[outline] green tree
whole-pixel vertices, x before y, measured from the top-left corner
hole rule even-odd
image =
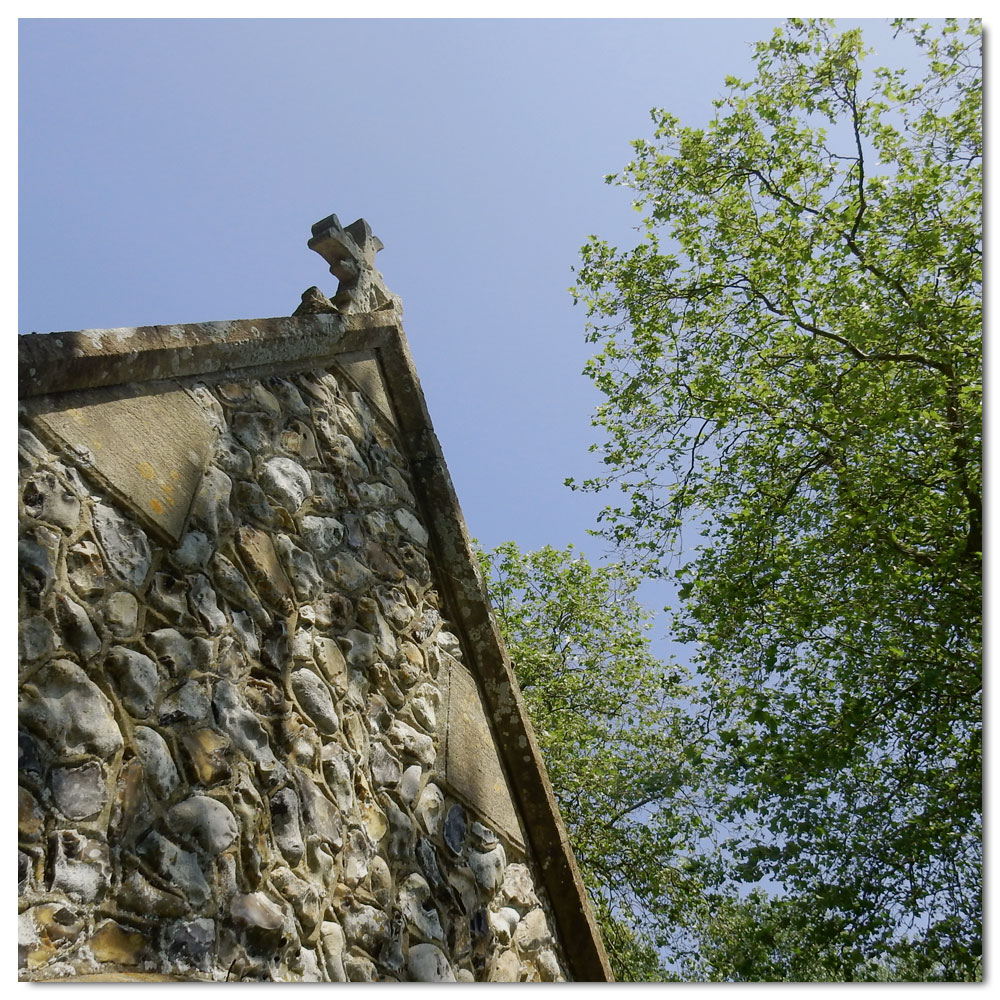
[[[601,514],[602,529],[632,564],[653,575],[676,575],[683,606],[674,634],[697,645],[701,711],[715,738],[715,783],[732,791],[718,819],[734,831],[728,844],[734,877],[750,883],[769,878],[811,915],[808,925],[832,952],[851,953],[851,969],[925,970],[928,977],[960,979],[978,975],[981,940],[981,78],[979,26],[896,24],[896,41],[921,70],[867,69],[861,32],[795,19],[755,48],[756,79],[730,79],[707,128],[688,128],[665,111],[654,111],[655,138],[634,142],[635,157],[616,181],[632,189],[646,228],[639,246],[622,251],[595,237],[584,247],[576,295],[587,302],[596,354],[586,369],[605,397],[594,419],[606,437],[596,446],[609,470],[578,487],[622,492]]]
[[[660,956],[669,962],[680,954],[680,935],[703,892],[693,863],[699,843],[711,827],[711,815],[700,795],[700,749],[703,739],[684,704],[691,693],[682,670],[657,659],[650,650],[649,616],[634,597],[639,580],[618,565],[593,566],[572,548],[524,553],[512,542],[480,555],[494,607],[581,872],[595,907],[616,977],[621,981],[672,978]]]

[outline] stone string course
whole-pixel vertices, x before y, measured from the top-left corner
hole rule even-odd
[[[416,507],[409,472],[388,428],[343,378],[317,371],[283,378],[188,386],[219,434],[179,545],[165,546],[89,475],[86,458],[23,425],[20,433],[19,978],[36,981],[79,976],[285,981],[549,981],[569,978],[554,921],[531,858],[454,796],[444,779],[444,680],[463,657],[433,585],[426,531]]]

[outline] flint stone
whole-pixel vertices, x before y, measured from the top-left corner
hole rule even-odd
[[[313,657],[324,675],[340,696],[346,694],[348,683],[347,665],[344,655],[333,640],[324,636],[315,636],[313,642]]]
[[[345,855],[343,877],[344,883],[353,888],[369,875],[369,861],[371,854],[371,849],[369,841],[365,833],[359,829],[355,829],[349,832]]]
[[[446,884],[442,875],[438,864],[436,851],[430,841],[420,836],[417,842],[416,849],[416,855],[422,869],[429,883],[437,888]]]
[[[86,598],[103,592],[106,582],[103,561],[96,543],[88,540],[84,540],[71,547],[67,555],[67,576],[76,593]]]
[[[258,454],[271,449],[271,437],[274,431],[274,419],[264,414],[241,412],[236,412],[232,418],[231,424],[233,436],[253,454]]]
[[[350,954],[345,958],[344,965],[347,981],[352,982],[376,982],[379,978],[374,964],[370,959],[357,955]]]
[[[254,761],[265,773],[274,772],[278,767],[278,762],[271,749],[267,733],[256,716],[244,703],[237,687],[227,680],[221,680],[216,686],[213,702],[213,707],[218,723],[231,737],[235,745]]]
[[[426,584],[430,582],[431,576],[429,563],[422,553],[413,546],[407,543],[398,547],[398,555],[403,567],[408,574],[419,582]]]
[[[167,825],[171,832],[184,842],[197,846],[211,855],[219,854],[232,844],[238,834],[238,827],[234,816],[224,804],[206,795],[194,794],[173,806],[167,814]]]
[[[346,656],[347,662],[351,667],[365,671],[371,666],[376,654],[375,639],[370,634],[353,628],[344,637],[349,645]]]
[[[457,855],[461,854],[464,846],[466,831],[466,821],[464,809],[457,802],[449,810],[445,819],[444,832],[445,844]]]
[[[236,895],[230,903],[230,913],[234,922],[245,929],[248,941],[259,948],[271,949],[280,945],[284,938],[283,932],[285,916],[281,908],[262,892]]]
[[[137,847],[137,853],[152,869],[158,875],[182,893],[193,907],[199,908],[207,902],[211,895],[211,891],[200,865],[196,854],[183,849],[157,832],[152,830]]]
[[[98,502],[93,508],[92,517],[99,541],[104,551],[107,563],[114,574],[121,580],[137,588],[141,586],[149,571],[151,556],[147,537],[141,528],[124,518],[113,508]]]
[[[28,480],[22,495],[25,506],[34,517],[70,532],[78,525],[81,506],[79,499],[64,485],[54,473],[47,471],[40,471]]]
[[[88,942],[89,948],[98,962],[122,965],[136,965],[142,962],[147,953],[148,937],[140,931],[127,929],[116,921],[108,919],[100,924]]]
[[[541,980],[545,982],[560,982],[565,980],[557,958],[552,949],[544,949],[535,956],[535,963],[541,977]]]
[[[393,883],[391,872],[385,859],[379,855],[375,855],[371,860],[369,868],[371,890],[376,900],[383,908],[387,908],[390,902]]]
[[[385,508],[392,505],[396,498],[393,490],[385,484],[376,482],[377,483],[362,483],[357,486],[358,496],[363,507]]]
[[[26,788],[18,786],[18,835],[20,841],[37,841],[43,832],[45,817],[33,795]]]
[[[291,613],[294,607],[292,587],[280,563],[272,541],[268,534],[244,525],[236,533],[237,544],[251,572],[259,582],[264,596],[286,613]]]
[[[395,511],[394,516],[397,523],[416,544],[422,547],[426,546],[429,540],[428,533],[413,514],[405,508],[400,508]]]
[[[268,528],[275,528],[282,522],[276,510],[265,494],[256,483],[238,481],[234,486],[233,499],[236,506],[242,510],[246,516]]]
[[[439,948],[431,944],[418,944],[410,947],[407,957],[407,968],[412,981],[425,982],[457,982],[454,973],[448,960]]]
[[[216,936],[215,922],[207,918],[199,918],[189,921],[179,922],[168,928],[164,935],[167,956],[181,968],[192,966],[204,972],[210,971]]]
[[[310,516],[302,517],[300,534],[304,543],[317,559],[324,560],[330,559],[343,541],[345,529],[342,523],[331,517]]]
[[[515,907],[523,910],[539,906],[539,901],[534,891],[534,884],[529,870],[524,864],[513,863],[508,865],[505,871],[501,889],[503,898]]]
[[[324,510],[330,513],[337,513],[340,509],[344,500],[349,498],[342,496],[335,477],[328,473],[314,472],[312,478],[314,492],[313,503],[317,503]]]
[[[19,848],[18,853],[18,891],[20,897],[31,888],[33,863],[31,857]]]
[[[497,955],[494,961],[489,978],[490,982],[518,982],[520,978],[520,963],[514,952],[507,950]]]
[[[207,564],[214,550],[214,545],[205,534],[199,531],[191,531],[184,535],[181,544],[171,554],[171,559],[180,569],[188,572],[203,569]]]
[[[156,798],[166,802],[179,784],[179,777],[167,744],[159,733],[149,727],[137,726],[134,733],[134,742],[137,755],[142,765],[145,780]]]
[[[484,850],[488,850],[498,843],[498,839],[496,833],[488,827],[477,821],[473,821],[470,829],[475,842]]]
[[[56,660],[40,671],[32,684],[22,689],[21,718],[56,747],[69,754],[91,754],[105,758],[110,757],[123,747],[122,735],[115,721],[111,702],[77,665],[67,660]]]
[[[135,634],[138,620],[138,602],[132,594],[126,591],[118,591],[108,598],[105,607],[105,622],[112,634],[119,639]]]
[[[84,608],[61,593],[57,598],[58,617],[64,634],[69,644],[85,662],[91,660],[100,652],[101,642]]]
[[[428,883],[420,874],[412,873],[406,877],[399,888],[397,898],[399,907],[405,919],[409,932],[429,941],[443,941],[444,934],[439,915],[434,905]]]
[[[51,780],[53,797],[58,808],[63,814],[71,819],[80,820],[97,814],[102,811],[107,802],[108,796],[103,770],[95,760],[78,767],[60,768],[52,772]]]
[[[31,460],[39,462],[46,462],[52,457],[48,451],[31,431],[24,427],[18,427],[18,444],[19,456],[24,459],[27,464],[33,464]]]
[[[413,758],[425,767],[430,767],[434,763],[436,756],[433,739],[396,719],[391,725],[388,732],[389,738],[395,747]]]
[[[348,942],[372,954],[377,954],[388,930],[388,919],[382,910],[364,904],[351,897],[342,907],[339,913],[340,921]]]
[[[537,952],[545,945],[551,942],[551,935],[544,912],[539,908],[535,908],[527,913],[518,924],[514,934],[514,942],[520,954],[533,954]]]
[[[216,586],[232,607],[248,613],[259,626],[267,628],[271,619],[241,573],[227,558],[217,551],[212,558],[210,566]]]
[[[402,772],[399,787],[399,796],[405,805],[412,806],[416,800],[419,793],[423,770],[419,765],[411,765]]]
[[[433,705],[428,699],[419,696],[412,699],[410,703],[409,708],[415,722],[428,732],[431,733],[435,732],[437,723],[437,718],[435,709]]]
[[[151,914],[158,917],[171,918],[182,916],[186,912],[187,904],[180,895],[155,887],[138,871],[133,870],[123,879],[116,896],[117,903],[125,909],[136,913]]]
[[[198,723],[211,717],[211,703],[200,682],[192,679],[183,684],[180,688],[163,699],[159,708],[159,721],[165,725],[172,725],[179,722],[188,723]]]
[[[201,620],[209,634],[217,634],[224,628],[227,623],[226,617],[218,607],[215,593],[206,577],[201,574],[187,577],[189,602],[193,611]]]
[[[291,867],[296,867],[304,855],[305,847],[301,832],[299,800],[293,789],[286,787],[275,793],[270,800],[270,807],[274,837],[280,850]]]
[[[254,382],[251,386],[250,396],[252,401],[269,414],[275,417],[280,417],[282,414],[281,406],[274,394],[273,394],[259,382]]]
[[[399,563],[380,545],[375,542],[369,541],[365,545],[363,554],[372,570],[380,576],[394,583],[400,583],[406,579],[406,575],[400,567]]]
[[[159,674],[155,663],[148,657],[134,650],[121,646],[112,647],[106,660],[109,672],[114,680],[122,703],[132,716],[145,719],[154,710],[159,682]]]
[[[232,616],[232,626],[245,651],[252,657],[258,657],[260,653],[260,646],[251,616],[243,611],[233,611]]]
[[[411,506],[415,506],[415,500],[408,484],[401,474],[399,470],[390,465],[385,470],[382,474],[384,478],[402,500]]]
[[[413,855],[415,835],[412,822],[406,814],[387,796],[383,796],[382,801],[389,823],[391,831],[389,850],[390,856],[397,858],[405,858]]]
[[[433,608],[426,608],[419,619],[417,620],[412,629],[412,633],[417,642],[421,643],[427,640],[434,632],[442,622],[442,618],[438,611]]]
[[[236,442],[228,432],[218,438],[215,456],[215,461],[230,476],[242,478],[251,474],[252,470],[252,459],[250,453]]]
[[[506,864],[506,857],[503,846],[498,844],[492,850],[485,852],[469,851],[468,862],[478,883],[483,889],[487,896],[492,896],[501,882]]]
[[[102,841],[86,837],[74,830],[61,830],[53,834],[50,847],[51,889],[64,892],[72,899],[79,902],[95,902],[105,894],[111,879],[111,866],[108,845]]]
[[[371,572],[363,565],[351,556],[344,553],[340,553],[326,563],[325,572],[327,579],[331,581],[336,589],[355,594],[368,588],[372,580]]]
[[[319,787],[305,772],[299,771],[297,775],[297,784],[301,800],[302,817],[311,842],[316,838],[336,848],[342,846],[341,815],[330,800],[325,796]]]
[[[43,774],[42,758],[36,741],[26,730],[18,729],[18,774],[40,780]]]
[[[279,402],[284,411],[295,417],[309,417],[309,410],[296,386],[286,379],[279,377],[273,377],[268,380],[268,385],[272,394]]]
[[[157,610],[168,618],[176,621],[185,619],[188,614],[187,588],[184,582],[166,573],[155,573],[149,593],[150,601]]]
[[[359,620],[367,630],[374,635],[377,650],[385,659],[391,662],[397,652],[397,645],[393,634],[378,609],[376,602],[370,598],[364,597],[357,601],[357,611]]]
[[[320,595],[323,589],[323,580],[311,555],[294,544],[287,535],[277,534],[274,539],[274,546],[284,566],[287,576],[291,580],[296,593],[301,601],[308,601]]]
[[[276,457],[265,462],[259,475],[259,480],[263,489],[293,513],[301,506],[307,496],[311,494],[312,486],[309,474],[300,464],[288,458]]]
[[[320,933],[321,943],[326,964],[327,975],[332,982],[346,982],[347,978],[343,960],[343,955],[345,944],[343,929],[335,921],[324,921],[321,926]]]
[[[54,631],[48,621],[43,616],[37,615],[19,619],[18,626],[19,650],[19,662],[24,663],[29,663],[49,656],[56,649],[56,640]]]
[[[333,793],[338,808],[344,816],[349,814],[354,803],[352,768],[345,750],[338,743],[330,742],[322,747],[321,756],[323,773],[328,785]]]
[[[444,796],[439,787],[433,783],[428,783],[419,797],[415,811],[424,828],[430,836],[435,837],[440,829],[442,816],[444,808]]]
[[[53,564],[58,557],[58,538],[46,528],[36,528],[34,537],[41,540],[42,544],[30,537],[20,538],[18,542],[18,562],[21,584],[28,594],[36,595],[40,598],[46,595],[52,584],[54,576]]]
[[[382,967],[396,973],[400,972],[404,968],[403,939],[404,921],[401,914],[397,912],[391,918],[385,942],[379,956],[379,962]]]
[[[370,767],[375,784],[386,786],[395,786],[400,780],[402,773],[401,765],[398,760],[379,744],[372,746]]]
[[[171,674],[175,676],[184,676],[194,669],[196,665],[191,642],[173,628],[165,628],[146,634],[146,643],[152,649],[160,663],[167,667]]]
[[[365,432],[357,415],[341,400],[336,400],[334,406],[338,423],[356,446],[361,447],[365,442]]]
[[[489,923],[494,935],[501,945],[506,945],[510,944],[521,916],[517,910],[511,907],[502,907],[498,911],[489,913]]]
[[[305,667],[292,672],[290,679],[291,688],[301,708],[324,735],[331,735],[339,729],[339,721],[329,689],[317,674]]]
[[[205,527],[209,537],[216,538],[226,533],[233,526],[233,517],[231,511],[232,481],[226,473],[213,466],[209,466],[204,473],[193,502],[191,510],[191,520]]]
[[[385,617],[394,628],[400,631],[406,628],[415,615],[415,610],[407,601],[405,593],[397,587],[383,586],[376,589],[376,595]]]

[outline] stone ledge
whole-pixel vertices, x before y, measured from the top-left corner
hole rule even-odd
[[[261,366],[279,366],[325,360],[340,353],[368,348],[379,331],[400,331],[399,315],[391,310],[379,314],[342,316],[329,314],[174,325],[21,335],[18,339],[18,389],[20,398],[67,391],[201,375]]]

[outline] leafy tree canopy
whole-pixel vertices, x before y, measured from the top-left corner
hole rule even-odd
[[[745,883],[774,878],[793,899],[809,901],[808,939],[851,951],[851,968],[863,970],[900,947],[920,957],[927,975],[954,979],[977,975],[981,936],[981,202],[982,166],[980,26],[949,21],[940,29],[897,21],[896,40],[922,70],[867,69],[860,30],[837,33],[830,23],[793,20],[756,48],[754,80],[730,79],[707,128],[689,128],[665,111],[654,111],[655,137],[634,143],[635,157],[615,181],[633,189],[646,231],[635,249],[620,250],[595,237],[584,248],[576,295],[588,303],[590,339],[599,350],[586,369],[605,397],[595,417],[606,474],[575,486],[620,494],[601,514],[602,531],[633,565],[652,575],[675,574],[683,607],[674,625],[677,638],[697,644],[698,710],[711,735],[715,787],[729,789],[719,820],[729,826],[732,870]]]
[[[684,705],[691,692],[680,669],[660,661],[650,652],[649,615],[634,598],[638,580],[618,565],[593,566],[571,547],[561,551],[549,547],[525,554],[512,542],[480,556],[494,606],[572,845],[596,910],[616,977],[622,980],[666,978],[657,949],[662,946],[668,959],[678,955],[678,930],[688,925],[687,913],[701,898],[701,887],[691,865],[698,842],[711,827],[700,794],[700,736]]]

